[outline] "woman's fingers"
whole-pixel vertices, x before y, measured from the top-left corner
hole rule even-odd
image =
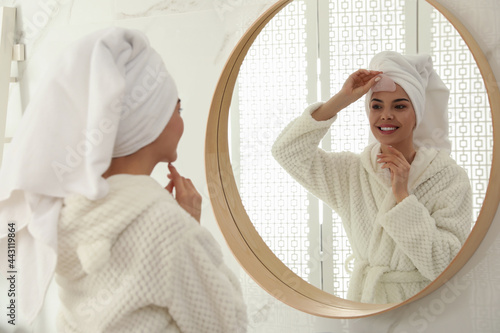
[[[358,79],[365,83],[371,80],[379,75],[383,73],[384,72],[379,71],[361,70],[359,70],[353,74],[354,79]]]
[[[168,165],[169,172],[170,171],[173,178],[178,177],[180,177],[180,175],[175,167],[170,163]]]
[[[383,72],[377,71],[372,71],[364,69],[360,69],[351,75],[348,79],[345,84],[345,88],[349,90],[352,89],[352,93],[356,94],[363,95],[377,82],[377,76]]]
[[[386,156],[388,157],[379,158],[377,162],[382,164],[381,169],[389,168],[392,172],[396,172],[398,176],[404,176],[408,174],[409,168],[406,161],[402,161],[400,158],[393,156]]]
[[[313,117],[317,120],[325,120],[330,118],[336,114],[342,109],[353,103],[366,94],[369,90],[376,82],[376,76],[383,73],[379,71],[373,71],[364,69],[360,69],[352,74],[347,78],[339,92],[332,97],[325,105],[328,105],[325,108],[321,107],[313,113],[317,115]],[[328,113],[327,110],[334,110]]]
[[[384,73],[381,71],[377,71],[364,69],[360,69],[353,73],[353,75],[362,76],[374,76]]]
[[[201,208],[202,198],[200,194],[199,194],[191,180],[182,176],[178,173],[176,169],[173,165],[169,164],[168,167],[171,173],[167,177],[172,180],[169,183],[166,188],[171,194],[175,188],[175,198],[181,207],[185,210],[199,222],[201,218]]]
[[[174,184],[175,183],[171,180],[167,185],[165,188],[168,192],[173,193]]]
[[[390,153],[380,154],[378,156],[377,162],[381,164],[383,169],[388,168],[395,173],[395,176],[400,177],[407,178],[409,174],[410,165],[405,158],[403,154],[394,148],[390,147]]]
[[[390,154],[379,154],[378,157],[377,161],[380,163],[385,162],[391,162],[395,164],[401,164],[402,162],[401,158],[398,156]]]
[[[408,182],[410,167],[410,165],[406,159],[405,159],[403,154],[396,149],[390,146],[389,153],[379,154],[378,157],[377,162],[382,164],[381,169],[389,169],[391,173],[391,179],[392,189],[397,202],[400,202],[409,195],[408,192]]]
[[[168,164],[168,167],[171,173],[167,176],[171,181],[176,189],[176,193],[181,193],[185,190],[186,178],[185,178],[179,174],[177,170],[172,164]]]
[[[409,165],[409,164],[404,156],[400,151],[396,149],[391,146],[388,146],[389,152],[390,153],[382,153],[378,155],[377,154],[378,160],[379,161],[388,162],[392,162],[395,164]]]

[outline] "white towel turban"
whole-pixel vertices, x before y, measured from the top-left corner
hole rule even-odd
[[[431,56],[423,54],[417,55],[402,55],[396,52],[384,51],[374,56],[370,63],[369,69],[383,72],[382,78],[366,95],[366,113],[370,112],[369,104],[373,91],[386,90],[389,85],[388,78],[403,88],[411,100],[416,116],[416,126],[413,137],[414,143],[417,147],[431,147],[440,150],[451,151],[451,144],[448,138],[448,118],[447,109],[449,97],[449,90],[434,70]],[[373,136],[370,132],[370,141],[375,141]]]
[[[177,89],[160,56],[150,46],[146,36],[139,32],[118,28],[109,28],[91,34],[77,42],[67,50],[47,74],[46,79],[28,107],[10,147],[10,152],[0,170],[0,259],[1,271],[17,271],[18,293],[18,305],[27,320],[32,321],[40,310],[57,262],[57,222],[64,197],[72,193],[81,194],[92,200],[103,198],[108,193],[108,184],[102,176],[109,166],[112,158],[129,155],[152,142],[160,135],[172,115],[178,100]],[[14,269],[7,267],[7,222],[15,222],[17,251],[16,264]]]

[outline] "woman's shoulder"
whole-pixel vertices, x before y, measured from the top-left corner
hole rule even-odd
[[[455,159],[451,156],[449,152],[440,150],[437,154],[435,159],[436,163],[443,172],[456,176],[466,176],[468,179],[467,173],[463,167],[459,165]]]
[[[65,198],[59,225],[60,231],[76,235],[83,234],[91,234],[92,238],[109,236],[118,234],[127,227],[140,227],[139,220],[146,224],[157,223],[161,220],[178,221],[187,218],[184,211],[177,203],[171,194],[153,178],[145,175],[136,175],[120,174],[108,178],[109,189],[106,196],[98,200],[91,200],[81,195],[71,195]]]
[[[208,254],[212,254],[211,259],[213,263],[221,264],[222,254],[219,246],[212,235],[207,229],[203,227],[185,210],[180,206],[172,195],[159,184],[160,191],[148,207],[135,219],[130,223],[126,229],[126,233],[147,248],[157,253],[172,252],[175,248],[179,251],[197,251],[201,249]]]
[[[470,185],[470,181],[467,173],[465,169],[457,163],[455,159],[451,156],[449,152],[444,150],[439,150],[435,152],[435,155],[430,162],[425,173],[427,178],[432,179],[436,182],[447,183],[462,183],[466,185]]]

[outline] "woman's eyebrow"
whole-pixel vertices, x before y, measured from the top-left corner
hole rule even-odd
[[[395,103],[403,101],[410,102],[408,99],[404,98],[399,98],[401,99],[397,99],[392,102]],[[379,99],[374,98],[373,100],[372,98],[372,103],[373,101],[383,103],[383,101]]]

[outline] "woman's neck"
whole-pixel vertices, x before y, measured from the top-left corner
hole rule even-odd
[[[151,174],[158,161],[152,159],[151,155],[147,154],[147,150],[143,153],[140,149],[139,151],[130,155],[116,158],[112,158],[110,165],[107,170],[103,173],[102,177],[105,178],[118,174],[146,175]]]

